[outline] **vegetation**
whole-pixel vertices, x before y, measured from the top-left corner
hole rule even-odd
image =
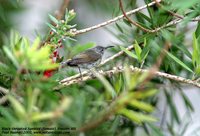
[[[58,135],[117,136],[141,135],[148,136],[163,136],[167,135],[178,136],[182,136],[186,134],[192,123],[197,122],[190,119],[191,114],[195,109],[187,96],[182,90],[186,86],[195,87],[200,88],[200,83],[199,79],[200,71],[200,5],[199,0],[182,1],[178,0],[170,0],[156,1],[144,0],[143,9],[147,9],[146,13],[142,10],[133,10],[138,8],[136,0],[112,1],[104,0],[100,1],[84,0],[88,5],[105,14],[110,16],[112,19],[101,24],[84,29],[78,29],[80,22],[76,21],[76,12],[69,7],[64,12],[60,11],[60,16],[49,14],[50,21],[46,24],[50,28],[45,36],[40,35],[31,43],[29,38],[23,37],[17,32],[13,30],[12,21],[5,18],[8,10],[12,13],[16,10],[21,10],[23,1],[17,0],[8,0],[5,6],[5,1],[1,0],[0,10],[5,11],[0,13],[0,29],[2,30],[0,36],[0,94],[0,118],[1,134],[3,135],[9,132],[13,135],[53,135]],[[110,53],[110,57],[103,61],[96,69],[93,75],[89,72],[83,72],[83,78],[82,80],[76,68],[62,67],[60,63],[87,49],[95,46],[95,44],[89,41],[83,45],[79,44],[79,40],[76,36],[80,34],[84,34],[95,29],[101,29],[107,25],[107,29],[119,42],[109,44],[115,46]],[[187,111],[184,117],[180,117],[176,103],[174,99],[175,94],[180,96]],[[194,129],[190,135],[199,135],[199,129]],[[63,0],[66,7],[74,1]],[[27,129],[24,132],[20,130],[14,134],[17,129],[7,130],[10,128]],[[64,57],[59,53],[58,49],[63,49],[65,52]],[[194,27],[188,27],[189,24],[194,22]],[[187,40],[185,35],[190,35],[191,39]],[[192,34],[188,33],[188,29],[192,31]],[[12,3],[14,8],[9,8]],[[41,134],[36,134],[39,130]],[[60,132],[65,134],[58,134]]]

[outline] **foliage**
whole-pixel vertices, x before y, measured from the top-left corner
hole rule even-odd
[[[0,85],[8,91],[8,93],[2,92],[0,99],[5,98],[6,102],[0,105],[0,126],[5,128],[8,127],[19,127],[39,128],[43,127],[54,128],[75,128],[75,131],[70,131],[70,135],[85,135],[89,136],[114,135],[153,135],[157,136],[172,135],[184,135],[192,122],[190,119],[187,123],[179,114],[178,108],[174,99],[175,95],[179,95],[182,99],[184,105],[189,114],[195,110],[190,100],[181,89],[183,84],[163,78],[152,76],[149,78],[150,73],[133,73],[127,66],[132,65],[145,69],[151,69],[160,57],[166,43],[169,42],[170,46],[164,57],[160,66],[158,66],[159,71],[195,80],[199,78],[200,70],[200,22],[196,26],[196,30],[193,30],[192,40],[187,43],[185,42],[187,29],[185,29],[190,22],[192,18],[199,16],[200,5],[197,0],[185,1],[162,1],[162,6],[155,5],[152,7],[147,7],[147,14],[141,11],[136,13],[131,19],[135,20],[142,26],[146,28],[153,29],[164,25],[175,19],[167,10],[176,12],[184,17],[180,25],[172,25],[162,29],[155,33],[148,33],[134,26],[125,18],[115,23],[112,27],[107,29],[120,43],[112,43],[115,47],[110,54],[112,55],[120,51],[124,51],[124,54],[98,69],[106,70],[118,65],[122,65],[127,67],[123,72],[107,77],[94,72],[96,78],[68,86],[62,86],[56,89],[60,80],[78,72],[73,68],[66,67],[61,69],[59,67],[59,63],[63,59],[69,59],[78,53],[94,46],[95,44],[91,42],[84,44],[79,44],[73,32],[76,31],[76,24],[71,24],[76,15],[74,10],[66,10],[65,15],[63,20],[58,20],[55,16],[48,14],[51,22],[47,23],[51,30],[43,39],[37,37],[32,43],[28,38],[20,36],[17,32],[11,31],[9,37],[4,38],[4,45],[1,47],[0,54],[1,59],[0,64]],[[121,14],[118,4],[106,1],[96,1],[84,0],[88,5],[95,6],[102,6],[105,11],[101,14],[109,14],[115,16]],[[63,58],[58,61],[52,61],[52,55],[61,45],[64,46],[65,53]],[[124,7],[127,11],[137,7],[137,0],[127,0]],[[46,78],[43,73],[47,70],[51,70],[55,72],[50,78]],[[134,50],[127,50],[126,47],[133,44]],[[150,0],[144,0],[145,4],[151,2]],[[164,106],[160,107],[160,102],[164,102]],[[161,116],[159,108],[163,108]],[[106,8],[108,7],[114,7],[114,9]],[[169,116],[168,121],[165,116]]]

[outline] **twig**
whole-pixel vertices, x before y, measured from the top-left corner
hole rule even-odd
[[[130,19],[127,15],[123,8],[123,5],[121,0],[119,0],[120,8],[124,16],[129,22],[138,27],[144,31],[146,32],[153,33],[157,32],[163,28],[168,27],[168,26],[177,24],[185,18],[180,15],[168,10],[166,11],[168,12],[179,19],[172,21],[167,24],[157,28],[153,29],[153,30],[145,28],[136,22]],[[157,5],[162,7],[161,3],[160,5],[161,0],[160,1],[158,0],[154,0]],[[193,21],[200,21],[200,19],[198,16],[197,18],[190,20]]]
[[[143,84],[144,84],[153,78],[156,72],[158,71],[161,64],[167,52],[165,51],[169,51],[167,50],[171,47],[171,43],[170,43],[166,41],[164,48],[161,50],[161,52],[157,58],[157,60],[155,64],[149,69],[149,72],[147,76],[143,82]]]
[[[146,32],[153,33],[158,31],[156,29],[154,30],[149,29],[145,28],[136,22],[130,19],[127,15],[124,9],[123,8],[122,0],[119,0],[119,2],[120,8],[125,18],[131,23],[137,27],[141,29]],[[160,2],[159,0],[159,2],[156,0],[155,1],[156,4]]]
[[[116,111],[117,110],[115,106],[116,105],[115,101],[116,102],[116,100],[113,102],[111,103],[111,107],[110,105],[106,111],[105,109],[105,113],[99,118],[98,118],[95,120],[86,124],[82,127],[81,127],[78,129],[76,130],[79,132],[85,132],[94,128],[95,128],[101,124],[106,121],[111,117],[109,116],[112,116]]]
[[[114,115],[128,104],[128,101],[132,100],[133,98],[128,92],[124,92],[122,93],[118,96],[117,97],[117,98],[112,101],[109,106],[108,106],[97,116],[98,118],[92,120],[92,121],[85,124],[81,127],[76,130],[78,132],[85,132],[94,128],[95,128],[104,122],[110,119],[111,116]],[[122,102],[119,103],[119,101],[121,101],[124,97],[128,98]],[[126,97],[127,96],[129,97]]]
[[[9,92],[9,90],[0,86],[0,91],[2,95],[3,93],[3,97],[0,98],[0,105],[4,104],[7,100],[7,98],[6,94],[10,93]]]
[[[172,11],[165,9],[164,8],[159,2],[156,1],[158,0],[154,0],[156,3],[156,5],[162,8],[168,12],[172,15],[180,19],[183,19],[184,17]]]
[[[56,10],[55,16],[56,14],[56,19],[61,20],[63,17],[65,13],[67,7],[68,7],[70,0],[63,0],[63,2],[59,10],[57,12]]]
[[[161,0],[156,0],[148,4],[135,9],[127,12],[125,14],[121,15],[109,20],[99,24],[83,29],[80,30],[72,29],[71,32],[74,36],[77,35],[81,34],[97,29],[105,26],[115,22],[123,18],[124,17],[125,17],[124,15],[128,16],[133,14],[146,8],[154,5],[159,2],[161,2]],[[175,25],[179,23],[186,18],[182,17],[179,15],[175,13],[171,13],[175,16],[179,18],[174,20],[173,20],[168,23],[167,24],[160,27],[156,28],[152,30],[151,29],[151,33],[157,32],[164,28],[169,27],[167,26]],[[191,21],[200,21],[200,16],[198,16],[198,17],[191,19]]]
[[[9,93],[9,90],[5,88],[0,86],[0,92],[1,92],[5,94]]]
[[[169,74],[162,72],[155,72],[154,75],[156,75],[156,76],[165,78],[173,80],[178,82],[185,83],[191,85],[193,85],[200,88],[200,83],[197,82],[190,79],[188,79],[178,76],[170,74]],[[76,84],[77,83],[86,81],[95,77],[91,75],[85,75],[81,81],[79,78],[68,80],[66,78],[66,81],[60,82],[62,85],[68,86],[72,84]],[[114,74],[120,73],[124,71],[125,69],[125,67],[121,66],[117,66],[119,67],[115,67],[112,69],[104,72],[100,72],[102,75],[107,76],[112,76]],[[138,67],[133,67],[132,65],[130,66],[129,67],[130,71],[136,73],[148,73],[149,71],[149,70],[137,68]]]
[[[118,16],[105,22],[95,25],[91,27],[79,30],[74,30],[72,31],[73,35],[76,35],[84,33],[97,29],[101,27],[103,27],[110,24],[115,22],[123,18],[124,16],[125,15],[121,15],[119,16]],[[126,12],[127,17],[129,15],[131,15],[146,8],[156,4],[156,2],[154,1],[148,4],[135,9],[128,12]],[[159,2],[162,0],[157,0],[157,2]]]
[[[180,19],[184,19],[185,17],[181,15],[179,15],[179,14],[172,11],[168,10],[163,7],[163,5],[159,4],[161,3],[156,1],[158,0],[154,0],[156,3],[156,5],[162,8],[172,15]],[[200,18],[196,19],[192,19],[191,21],[200,21]]]
[[[95,25],[94,26],[79,30],[73,29],[71,32],[74,36],[77,35],[91,31],[105,26],[115,22],[121,19],[126,16],[126,17],[133,14],[146,8],[154,5],[157,3],[161,2],[161,0],[156,0],[148,4],[135,9],[127,12],[124,13],[126,14],[121,15],[109,20],[99,24]],[[172,14],[177,17],[179,18],[172,21],[167,24],[149,31],[149,32],[153,33],[158,31],[162,29],[163,28],[173,25],[180,23],[180,22],[185,18],[175,13],[169,12]],[[193,21],[200,21],[200,17],[196,17],[196,18],[190,20]],[[141,25],[140,28],[142,27]]]

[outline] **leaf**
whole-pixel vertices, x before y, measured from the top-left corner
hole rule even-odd
[[[175,118],[176,121],[179,125],[180,123],[180,121],[176,107],[172,99],[172,95],[171,97],[167,91],[164,91],[165,93],[166,98],[170,108],[171,114],[172,117]]]
[[[138,16],[140,16],[147,21],[151,23],[151,19],[147,16],[141,12],[137,12]]]
[[[184,101],[186,107],[190,109],[192,111],[194,111],[194,108],[191,102],[187,96],[185,95],[183,91],[179,91],[181,92],[181,95]]]
[[[127,117],[133,121],[134,122],[140,124],[143,122],[154,122],[158,120],[154,118],[154,117],[140,113],[136,112],[132,110],[124,109],[123,109],[118,112],[118,113],[123,115]]]
[[[115,98],[117,95],[114,89],[111,85],[106,79],[106,78],[101,75],[98,73],[97,73],[94,71],[93,73],[103,84],[108,92],[111,94],[112,98]]]
[[[8,73],[10,68],[5,64],[0,62],[0,72],[6,74]]]
[[[38,113],[33,113],[30,118],[32,122],[37,122],[38,121],[50,119],[55,118],[56,114],[53,112],[45,112],[41,113],[37,112]]]
[[[49,15],[50,20],[56,24],[60,23],[59,22],[55,17],[49,14],[48,17]]]
[[[126,19],[122,19],[124,20],[122,21],[130,27],[132,26],[130,22]]]
[[[36,106],[37,99],[39,95],[40,91],[40,90],[36,88],[36,89],[33,90],[30,88],[27,89],[28,95],[28,103],[27,108],[28,106],[27,111],[29,113],[30,113],[34,111],[34,106]]]
[[[72,100],[70,100],[72,99],[68,97],[64,97],[59,106],[54,111],[50,112],[37,112],[33,113],[31,117],[31,121],[36,122],[38,121],[50,119],[62,116],[63,112],[67,109],[68,109],[70,105]]]
[[[185,45],[180,45],[174,44],[174,46],[180,50],[191,59],[192,57],[192,55],[188,49],[187,49]]]
[[[177,136],[177,135],[172,124],[171,126],[168,122],[167,124],[167,128],[169,132],[172,136]]]
[[[35,50],[33,51],[37,50],[40,44],[40,38],[38,36],[34,41],[31,47],[31,50]]]
[[[198,23],[195,33],[197,40],[200,36],[200,22],[198,22]]]
[[[67,8],[66,7],[65,16],[65,21],[69,22],[68,21],[69,13]]]
[[[185,1],[175,0],[171,0],[173,4],[172,3],[171,8],[175,8],[182,11],[191,7],[199,2],[199,0],[195,0]]]
[[[142,62],[141,55],[142,50],[136,40],[135,39],[135,44],[134,45],[136,54],[138,59],[140,63]]]
[[[48,25],[51,29],[52,30],[56,33],[57,32],[55,27],[52,25],[48,23],[45,24]]]
[[[115,23],[116,26],[121,33],[123,33],[123,29],[117,24],[119,23]]]
[[[142,99],[150,97],[155,95],[158,91],[157,89],[151,89],[149,90],[145,90],[147,91],[140,93],[142,92],[134,92],[134,97],[137,99]]]
[[[6,118],[6,121],[12,122],[16,122],[16,120],[13,115],[13,112],[10,112],[10,110],[8,108],[0,106],[0,111],[1,115],[5,120]]]
[[[169,52],[167,52],[167,55],[180,65],[184,68],[192,73],[194,72],[189,68],[189,67],[176,57],[172,54]]]
[[[129,106],[130,105],[144,111],[151,112],[154,110],[154,107],[151,105],[147,103],[140,101],[136,100],[132,100],[129,102]]]
[[[119,93],[121,89],[123,86],[123,82],[121,74],[117,75],[116,76],[115,74],[116,78],[114,78],[114,82],[113,85],[117,93]]]
[[[125,48],[122,46],[120,46],[120,49],[126,53],[128,55],[133,58],[138,59],[136,55],[130,51],[129,51]]]
[[[16,99],[12,96],[10,95],[9,94],[8,99],[11,103],[12,105],[12,106],[14,109],[16,113],[19,118],[24,119],[26,117],[26,113],[25,109],[21,103]]]
[[[155,136],[165,136],[162,131],[162,130],[152,124],[148,123],[148,125],[151,129],[152,131],[152,135]]]
[[[3,49],[6,54],[12,62],[16,67],[17,68],[21,67],[20,66],[18,62],[13,54],[7,46],[4,46]]]
[[[192,59],[193,65],[195,68],[195,73],[198,74],[199,74],[199,70],[198,70],[200,66],[200,58],[199,60],[200,54],[200,43],[199,45],[196,37],[194,32],[193,37],[193,48]]]

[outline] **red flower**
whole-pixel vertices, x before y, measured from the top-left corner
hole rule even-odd
[[[43,74],[45,78],[46,77],[48,78],[51,77],[53,75],[54,69],[50,69],[52,70],[45,70]]]

